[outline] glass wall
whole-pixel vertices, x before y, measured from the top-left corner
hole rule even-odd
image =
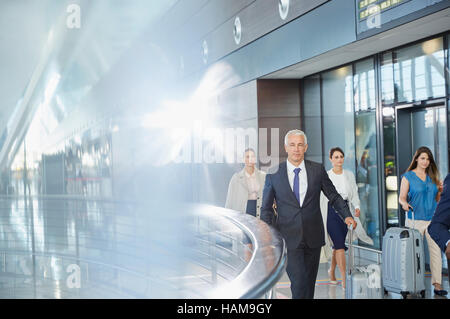
[[[394,78],[397,102],[407,102],[420,101],[445,96],[445,87],[443,38],[440,37],[409,46],[393,51],[394,55]],[[390,78],[389,74],[386,80]]]
[[[372,110],[375,110],[376,106],[375,93],[375,77],[374,60],[375,59],[371,58],[355,63],[355,73],[353,78],[354,86],[354,103],[356,112]]]
[[[320,75],[315,75],[304,79],[303,84],[302,97],[303,95],[303,112],[302,114],[304,131],[307,132],[308,142],[308,150],[305,155],[306,159],[323,163],[322,140],[321,96]]]
[[[440,110],[426,109],[423,102],[446,96],[444,37],[438,37],[380,54],[380,84],[382,105],[381,113],[383,125],[383,135],[384,175],[386,194],[387,227],[399,225],[398,191],[399,187],[397,173],[398,160],[396,156],[396,130],[401,128],[396,128],[396,112],[397,106],[403,106],[407,103],[416,103],[411,109],[410,119],[411,123],[412,146],[413,152],[418,147],[424,145],[429,147],[436,156],[436,160],[442,175],[446,175],[448,170],[448,163],[447,156],[448,144],[446,140],[432,142],[436,136],[445,137],[439,130],[446,127],[447,117]]]
[[[445,51],[446,49],[445,55],[447,58],[446,65],[445,69],[446,71],[445,75],[447,84],[447,96],[449,96],[450,94],[450,74],[449,70],[450,66],[450,34],[447,34],[445,37],[446,47]]]
[[[384,147],[383,151],[384,165],[384,175],[386,194],[386,218],[388,226],[394,226],[398,225],[398,188],[397,183],[395,153],[395,110],[393,105],[395,101],[393,51],[390,51],[381,55],[380,62],[380,75],[382,107],[382,113],[381,111],[383,130],[383,143]]]
[[[358,191],[361,203],[361,212],[360,219],[369,236],[373,239],[376,247],[379,247],[380,237],[380,231],[379,208],[378,200],[379,194],[378,180],[377,147],[376,122],[375,77],[374,59],[370,58],[354,64],[354,74],[353,78],[354,86],[355,124],[356,166],[356,180],[358,187]]]
[[[448,162],[450,129],[448,123],[450,112],[449,103],[442,100],[450,92],[448,68],[450,64],[449,49],[449,36],[432,38],[416,43],[380,53],[375,56],[340,67],[307,77],[303,81],[302,104],[303,127],[309,138],[314,141],[314,149],[308,150],[307,159],[319,161],[320,155],[327,170],[332,167],[327,154],[331,147],[340,146],[346,153],[345,168],[355,173],[361,204],[361,222],[369,235],[374,241],[374,246],[380,248],[384,229],[401,224],[399,217],[398,192],[399,186],[398,175],[405,161],[409,163],[411,154],[401,154],[401,162],[396,154],[400,149],[397,143],[397,130],[411,129],[410,140],[412,152],[419,146],[428,146],[434,154],[442,179],[448,174]],[[407,121],[396,127],[396,114],[400,111],[407,116]],[[404,123],[411,123],[403,128]],[[382,145],[382,150],[376,147]]]
[[[338,146],[344,150],[345,154],[344,168],[355,174],[361,205],[360,221],[368,234],[374,241],[374,247],[380,248],[380,234],[378,196],[378,171],[376,145],[376,118],[375,114],[376,104],[374,59],[368,59],[363,61],[321,73],[304,79],[303,84],[303,113],[304,129],[308,137],[308,144],[314,149],[308,148],[306,155],[307,159],[323,162],[328,171],[332,166],[328,158],[329,149]]]
[[[327,170],[332,168],[331,162],[328,159],[330,149],[337,146],[343,149],[346,156],[344,166],[345,169],[355,172],[355,158],[354,153],[355,149],[354,116],[352,98],[352,66],[346,66],[330,71],[322,73],[322,99],[323,121],[323,142],[324,164]]]
[[[6,194],[33,195],[43,194],[52,195],[61,194],[94,196],[108,198],[112,198],[112,180],[111,135],[107,132],[107,128],[99,126],[88,130],[81,135],[72,136],[69,140],[59,143],[54,148],[43,152],[39,149],[39,145],[33,137],[36,127],[32,125],[30,131],[11,165],[12,176],[8,182],[6,178],[2,186]]]
[[[381,80],[380,78],[381,86],[381,97],[383,105],[388,105],[394,103],[395,99],[394,81],[393,72],[393,68],[394,66],[393,61],[392,52],[388,52],[381,55],[381,64],[380,68]]]

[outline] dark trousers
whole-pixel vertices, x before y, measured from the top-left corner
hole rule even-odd
[[[287,249],[287,265],[286,270],[291,283],[292,299],[313,299],[314,295],[315,285],[319,266],[321,247],[317,248],[308,248],[300,246],[298,249]]]

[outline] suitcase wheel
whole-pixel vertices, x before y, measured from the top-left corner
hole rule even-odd
[[[423,291],[420,291],[420,295],[423,300],[425,297],[425,290],[421,290]]]
[[[401,294],[403,298],[403,299],[407,299],[407,297],[409,293],[410,292],[403,292],[402,290]]]

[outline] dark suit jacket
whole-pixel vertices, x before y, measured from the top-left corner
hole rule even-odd
[[[430,235],[443,251],[447,250],[446,249],[446,244],[449,239],[450,241],[450,231],[449,233],[450,225],[450,174],[447,175],[444,181],[444,186],[443,191],[439,202],[430,224],[428,227],[428,231]]]
[[[308,188],[301,208],[290,186],[287,173],[287,166],[286,162],[280,164],[277,171],[271,174],[267,174],[263,192],[263,198],[260,218],[268,224],[272,224],[274,211],[272,207],[275,198],[277,207],[278,217],[274,226],[278,229],[285,240],[288,249],[293,249],[298,248],[300,242],[310,248],[317,248],[325,245],[325,240],[324,227],[320,207],[320,194],[322,190],[331,204],[341,216],[344,220],[347,217],[352,217],[347,204],[337,192],[322,164],[316,163],[311,161],[305,160]]]

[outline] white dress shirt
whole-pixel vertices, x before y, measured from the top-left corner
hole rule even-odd
[[[300,192],[299,190],[300,200],[300,206],[302,206],[307,190],[308,185],[307,180],[307,175],[304,161],[303,160],[299,166],[295,166],[287,160],[286,162],[287,164],[287,171],[289,183],[292,190],[293,190],[294,179],[295,175],[294,170],[295,168],[299,168],[301,169],[298,175],[299,175],[299,184]]]
[[[356,183],[355,177],[351,172],[347,170],[343,170],[341,174],[335,174],[332,168],[327,172],[330,179],[338,192],[344,200],[348,200],[353,206],[353,209],[360,209],[360,202],[358,194],[358,189]]]
[[[332,170],[330,170],[328,174],[330,179],[338,192],[344,200],[348,200],[349,196],[349,191],[345,176],[343,172],[341,174],[337,174]]]

